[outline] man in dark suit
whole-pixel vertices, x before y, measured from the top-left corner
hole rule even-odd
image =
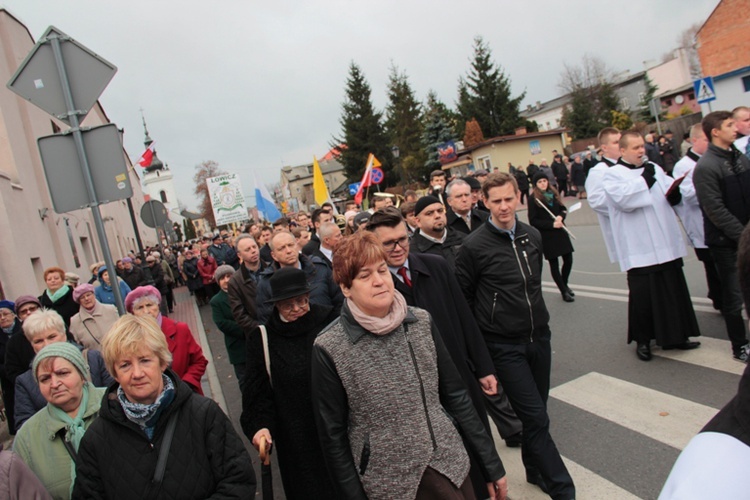
[[[471,186],[465,181],[461,179],[457,179],[448,184],[446,191],[448,204],[450,208],[447,215],[447,222],[448,226],[467,235],[483,224],[489,218],[489,213],[472,207],[473,201],[471,191]]]
[[[312,255],[320,258],[328,267],[332,269],[333,252],[343,236],[342,235],[341,230],[337,224],[332,222],[326,222],[321,224],[318,232],[321,242],[320,246]]]
[[[387,261],[396,289],[405,297],[407,304],[425,309],[432,315],[451,356],[465,383],[476,408],[489,434],[490,430],[482,392],[495,398],[500,388],[496,383],[493,364],[482,336],[452,271],[442,257],[424,254],[410,254],[408,235],[406,225],[398,209],[391,208],[374,213],[366,227],[380,239],[387,253]],[[470,474],[476,493],[482,498],[486,497],[486,484],[471,452],[472,465]],[[504,414],[511,414],[515,420],[515,425],[509,425],[508,434],[502,437],[513,437],[521,431],[521,424],[514,415],[507,400],[504,396]]]
[[[303,255],[310,256],[317,250],[319,249],[321,241],[319,234],[320,225],[326,222],[331,222],[333,219],[332,213],[322,207],[313,211],[311,219],[312,221],[314,233],[311,237],[309,242],[303,247],[302,251]]]

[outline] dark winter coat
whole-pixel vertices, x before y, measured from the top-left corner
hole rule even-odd
[[[559,182],[562,181],[566,181],[568,177],[568,170],[564,163],[558,161],[554,161],[551,166],[551,169],[555,179]]]
[[[251,499],[255,497],[256,481],[249,455],[230,421],[214,401],[196,394],[170,370],[166,370],[176,389],[175,399],[160,414],[151,441],[140,427],[127,419],[116,395],[119,384],[111,386],[103,398],[99,416],[89,427],[80,444],[77,467],[77,475],[72,498],[77,499],[145,499],[172,498],[184,500],[196,499]],[[175,411],[178,415],[162,484],[156,486],[152,481],[159,451],[169,418]]]
[[[653,143],[645,142],[645,148],[646,154],[649,161],[663,167],[663,162],[658,145],[652,142]]]
[[[750,220],[750,160],[733,145],[729,151],[710,144],[705,154],[698,160],[693,176],[696,193],[704,215],[705,244],[710,247],[721,247],[736,248],[743,230]]]
[[[489,221],[467,238],[459,251],[456,263],[456,275],[462,291],[486,340],[498,343],[525,344],[549,334],[549,316],[542,294],[543,247],[541,235],[538,230],[517,220],[514,239],[493,226]]]
[[[223,334],[230,364],[245,364],[245,334],[242,328],[233,317],[227,293],[221,289],[210,301],[213,322]]]
[[[47,294],[46,289],[38,298],[42,306],[42,307],[55,310],[63,319],[67,330],[70,325],[70,319],[79,312],[79,306],[73,299],[73,287],[69,287],[69,291],[56,301],[53,303]]]
[[[263,428],[269,429],[274,443],[278,450],[277,456],[286,495],[290,499],[315,499],[326,500],[336,498],[326,470],[323,453],[318,439],[311,398],[311,364],[313,343],[319,332],[338,317],[331,307],[311,304],[309,313],[292,323],[283,323],[275,307],[267,325],[268,346],[271,371],[271,381],[267,374],[260,331],[252,331],[247,344],[247,375],[242,399],[243,409],[241,420],[243,430],[248,439],[252,439],[256,432]]]
[[[310,257],[320,248],[321,242],[317,234],[313,234],[308,242],[303,247],[301,253],[306,256]],[[270,247],[269,249],[269,255],[270,253]]]
[[[27,371],[17,377],[15,385],[15,411],[14,415],[16,426],[18,429],[30,418],[47,404],[39,388],[31,369],[27,369]],[[96,387],[107,387],[115,381],[106,369],[103,358],[100,352],[93,350],[87,350],[86,355],[92,384]]]
[[[530,186],[530,182],[529,178],[526,173],[522,170],[517,170],[515,176],[519,189],[524,192],[528,193],[528,192]]]
[[[203,286],[203,282],[198,269],[198,257],[193,257],[190,259],[186,259],[183,263],[183,272],[187,278],[187,283],[188,290],[193,292],[202,288]]]
[[[463,219],[450,209],[446,210],[447,223],[447,227],[453,228],[455,230],[465,234],[468,234],[472,232],[482,225],[489,217],[489,212],[483,211],[473,207],[470,212],[471,230]]]
[[[32,345],[22,331],[22,329],[19,325],[19,332],[11,336],[6,345],[5,362],[5,370],[9,381],[15,388],[15,382],[18,376],[27,371],[35,355]]]
[[[465,237],[464,233],[462,233],[451,228],[446,228],[448,230],[445,241],[441,244],[428,239],[424,237],[418,229],[411,239],[411,252],[426,254],[439,255],[447,261],[452,273],[455,269],[455,259],[459,249]]]
[[[123,270],[122,275],[122,279],[127,283],[131,290],[144,285],[148,284],[144,273],[142,269],[133,262],[131,270]]]
[[[226,243],[223,243],[218,246],[213,244],[208,247],[208,251],[211,256],[216,260],[218,266],[226,264],[231,265],[236,256],[236,252]]]
[[[343,297],[340,287],[334,283],[331,271],[325,263],[316,257],[310,258],[300,255],[299,260],[302,269],[306,274],[308,283],[311,289],[310,294],[310,302],[319,305],[332,306],[337,313],[340,311],[343,301]],[[273,309],[273,304],[267,302],[271,296],[270,278],[279,265],[273,265],[262,273],[258,284],[256,305],[258,313],[258,323],[265,324]]]
[[[534,164],[531,164],[527,166],[526,171],[528,179],[532,179],[537,172],[539,171],[540,167]]]
[[[573,247],[570,238],[565,230],[561,228],[553,228],[554,218],[547,213],[539,204],[536,197],[532,193],[528,206],[528,215],[529,223],[541,233],[543,245],[543,251],[545,259],[550,260],[573,252]],[[567,212],[565,205],[561,205],[557,199],[553,197],[551,206],[543,200],[539,200],[556,216],[562,216],[564,222]]]
[[[153,281],[153,286],[158,289],[162,296],[165,296],[169,291],[169,286],[166,281],[164,271],[159,263],[155,263],[154,265],[149,266],[149,270],[150,270]]]
[[[583,163],[576,162],[574,161],[571,165],[571,173],[570,175],[572,184],[575,186],[584,186],[586,179],[586,173],[585,168]]]
[[[16,317],[10,336],[0,329],[0,389],[2,389],[2,398],[8,423],[9,433],[14,434],[15,432],[14,418],[15,376],[12,381],[6,367],[6,352],[11,339],[17,336],[25,338],[20,321]]]
[[[258,326],[258,316],[256,304],[257,285],[260,276],[251,272],[242,264],[239,270],[235,271],[230,280],[228,287],[228,299],[233,316],[235,320],[243,330],[246,336]],[[259,272],[262,274],[265,270]]]

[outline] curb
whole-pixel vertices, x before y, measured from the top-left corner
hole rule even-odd
[[[199,309],[195,300],[191,300],[193,309],[195,314],[200,343],[205,357],[209,360],[206,373],[208,377],[208,381],[211,392],[211,397],[220,407],[225,414],[229,414],[226,402],[214,363],[211,349],[208,342]]]

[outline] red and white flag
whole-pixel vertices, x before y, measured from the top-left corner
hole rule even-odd
[[[363,190],[368,187],[372,185],[372,171],[373,167],[380,167],[381,163],[374,156],[374,154],[370,153],[367,160],[366,167],[365,171],[359,186],[357,193],[355,194],[354,201],[359,205],[361,205],[363,197]]]
[[[136,163],[138,165],[144,168],[149,167],[152,162],[154,154],[154,142],[148,146],[145,152],[144,152]]]

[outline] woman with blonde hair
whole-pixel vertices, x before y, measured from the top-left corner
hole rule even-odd
[[[116,380],[103,397],[99,418],[94,422],[81,443],[77,465],[77,475],[73,494],[75,498],[131,499],[136,498],[178,498],[183,499],[228,498],[247,499],[255,496],[255,477],[249,455],[228,418],[215,402],[197,394],[169,368],[172,357],[165,338],[155,319],[149,315],[141,316],[125,315],[119,319],[105,338],[102,348],[106,365]]]

